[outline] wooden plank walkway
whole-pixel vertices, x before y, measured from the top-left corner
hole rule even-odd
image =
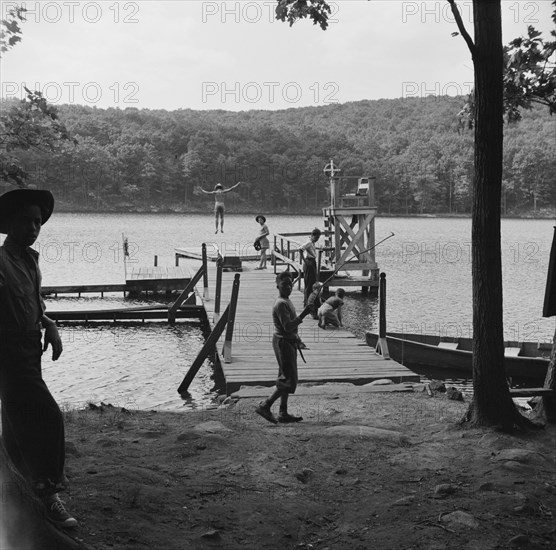
[[[256,251],[251,243],[247,244],[237,243],[234,245],[225,246],[226,243],[221,243],[220,253],[225,257],[236,257],[243,261],[258,261],[259,257],[259,253]],[[175,247],[175,253],[178,257],[183,258],[201,260],[202,258],[202,246],[191,246],[187,248]],[[216,262],[218,255],[218,251],[216,247],[210,243],[207,243],[207,259],[212,262]]]
[[[271,313],[273,304],[278,295],[272,266],[262,271],[254,270],[255,264],[244,265],[244,270],[240,275],[240,285],[232,347],[232,363],[225,363],[220,353],[219,357],[228,395],[243,385],[271,386],[275,384],[277,373],[277,363],[272,347],[273,326]],[[318,329],[317,321],[308,316],[299,328],[299,335],[308,347],[303,353],[307,363],[298,358],[299,382],[347,382],[362,384],[383,378],[388,378],[395,382],[419,381],[419,376],[393,360],[385,360],[362,340],[357,339],[352,333],[344,329]],[[209,263],[209,287],[211,294],[204,303],[209,321],[214,327],[214,296],[213,291],[216,278],[216,267]],[[225,309],[230,299],[234,273],[223,272],[221,312]],[[303,294],[295,286],[291,298],[299,314],[302,310]],[[197,288],[198,300],[202,299],[202,282]],[[219,342],[218,351],[222,350],[224,334]]]

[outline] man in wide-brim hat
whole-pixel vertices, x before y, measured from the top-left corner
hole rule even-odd
[[[64,474],[65,452],[64,417],[42,378],[41,369],[41,356],[48,346],[52,346],[52,359],[57,360],[62,352],[62,342],[55,323],[45,313],[45,305],[40,295],[41,275],[38,262],[39,254],[30,247],[36,242],[42,226],[51,216],[55,201],[49,190],[16,189],[0,195],[0,232],[8,234],[0,250],[0,392],[3,442],[11,462],[27,481],[31,489],[45,504],[48,519],[60,527],[75,527],[78,523],[66,510],[58,495],[68,481]],[[41,329],[45,329],[43,345]]]
[[[12,214],[23,206],[28,205],[37,205],[41,211],[41,223],[43,224],[47,222],[51,215],[54,207],[54,198],[51,192],[47,190],[25,189],[16,189],[7,192],[0,196],[0,233],[8,234],[8,222]]]

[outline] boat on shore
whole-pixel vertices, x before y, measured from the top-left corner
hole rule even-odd
[[[472,372],[472,338],[441,337],[437,335],[422,334],[392,333],[388,332],[385,337],[390,357],[399,363],[416,370],[430,368],[452,372],[457,371],[471,378]],[[506,376],[518,379],[542,384],[546,375],[552,348],[552,343],[517,342],[509,341],[505,343],[505,366]],[[371,347],[376,348],[378,341],[378,333],[366,331],[366,342]]]

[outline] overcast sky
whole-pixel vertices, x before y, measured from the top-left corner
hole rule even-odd
[[[457,31],[447,1],[357,0],[337,0],[330,3],[333,9],[329,28],[325,32],[305,19],[291,27],[274,19],[275,0],[208,1],[184,0],[87,1],[58,0],[23,2],[29,11],[23,29],[23,41],[0,59],[1,97],[22,97],[24,85],[41,90],[52,103],[75,103],[103,107],[222,109],[230,110],[277,109],[370,99],[468,93],[472,86],[472,62],[462,36],[452,37],[451,33]],[[547,33],[552,28],[550,0],[502,1],[504,42],[525,34],[529,24]],[[459,1],[465,24],[472,35],[472,1]],[[2,17],[15,2],[3,1]]]

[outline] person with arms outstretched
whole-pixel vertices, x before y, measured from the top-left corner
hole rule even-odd
[[[231,191],[237,187],[242,182],[238,182],[230,188],[224,188],[223,184],[217,183],[215,186],[213,191],[207,191],[198,186],[198,189],[205,194],[211,194],[215,195],[215,223],[216,229],[215,234],[219,233],[218,232],[219,220],[220,222],[220,230],[223,234],[224,216],[225,209],[223,195]]]

